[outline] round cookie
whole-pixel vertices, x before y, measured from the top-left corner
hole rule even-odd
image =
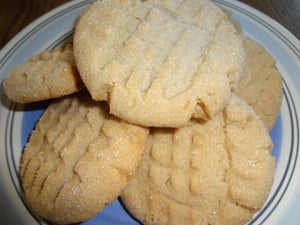
[[[6,76],[4,82],[4,90],[8,98],[13,101],[23,103],[29,103],[64,96],[78,91],[84,87],[76,67],[73,52],[73,45],[68,44],[64,47],[42,52],[32,57],[22,65],[14,67]]]
[[[48,107],[38,122],[35,129],[32,133],[23,153],[20,169],[20,175],[26,201],[35,213],[55,223],[62,224],[75,223],[86,220],[92,217],[117,198],[128,181],[141,163],[144,153],[149,130],[123,121],[108,114],[108,108],[106,104],[93,101],[88,94],[81,93],[57,100]]]
[[[123,1],[111,0],[98,1],[90,5],[80,16],[76,25],[74,37],[74,55],[80,75],[87,88],[95,100],[108,102],[111,113],[127,121],[147,126],[178,127],[185,125],[192,118],[210,119],[221,112],[230,99],[231,93],[241,79],[244,65],[244,51],[241,38],[236,29],[223,11],[210,1],[204,0],[184,1],[178,0],[154,1],[127,0]]]
[[[246,58],[246,62],[245,73],[243,78],[234,92],[237,95],[250,105],[263,122],[269,131],[272,129],[276,122],[280,112],[283,94],[282,85],[281,73],[276,69],[276,61],[268,52],[264,47],[255,41],[248,37],[244,37],[243,42],[245,50]]]
[[[142,164],[121,194],[121,198],[129,212],[145,225],[152,224],[170,224],[174,225],[205,224],[243,224],[250,220],[256,212],[260,210],[267,198],[273,182],[275,167],[275,159],[271,154],[273,145],[268,132],[258,117],[248,105],[238,97],[233,96],[228,106],[213,119],[205,122],[192,121],[186,126],[178,129],[154,128],[150,133],[147,149]]]
[[[276,61],[263,46],[249,37],[244,36],[242,28],[238,20],[232,18],[230,10],[224,9],[223,10],[234,25],[243,38],[243,42],[246,58],[246,64],[243,78],[238,86],[233,92],[240,97],[250,105],[263,122],[269,131],[272,129],[276,122],[280,112],[283,93],[282,86],[282,81],[280,72],[276,68]]]

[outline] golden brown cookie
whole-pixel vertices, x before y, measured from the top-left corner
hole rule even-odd
[[[145,225],[156,224],[188,225],[193,224],[243,224],[250,220],[256,212],[260,210],[266,200],[273,182],[275,167],[275,158],[270,154],[273,146],[267,130],[259,118],[247,104],[238,97],[233,96],[228,106],[213,119],[205,122],[192,121],[185,127],[173,129],[154,128],[150,134],[146,152],[142,164],[121,194],[121,198],[129,212]]]
[[[246,56],[246,61],[245,74],[243,78],[234,93],[239,96],[251,106],[263,122],[269,131],[272,129],[276,122],[280,112],[283,94],[282,85],[281,73],[276,69],[276,61],[264,47],[257,42],[248,37],[244,37],[243,40]]]
[[[106,100],[109,104],[111,113],[127,121],[148,126],[178,127],[187,124],[191,117],[207,119],[211,118],[219,113],[229,101],[232,88],[236,87],[241,78],[244,64],[244,51],[241,38],[237,31],[224,12],[211,2],[206,0],[184,1],[178,0],[154,1],[127,0],[123,1],[111,0],[97,1],[92,4],[81,14],[76,26],[74,38],[74,53],[80,76],[94,99],[99,101]]]
[[[60,99],[51,104],[44,113],[37,124],[23,153],[20,170],[20,175],[25,195],[25,199],[34,212],[52,222],[61,224],[74,223],[86,220],[92,217],[117,198],[128,181],[139,166],[143,156],[148,135],[148,129],[133,125],[109,115],[106,104],[93,101],[89,95],[81,93],[79,95],[71,96]]]
[[[250,37],[244,36],[242,28],[238,20],[232,18],[230,10],[224,9],[223,10],[243,37],[243,41],[246,57],[246,63],[244,75],[241,82],[233,92],[240,97],[250,105],[263,122],[269,131],[272,129],[276,122],[280,112],[283,93],[282,86],[282,81],[280,72],[276,68],[276,61],[268,51],[261,45]]]
[[[70,43],[64,47],[42,52],[32,57],[22,65],[14,67],[6,76],[4,82],[4,91],[9,99],[16,102],[25,103],[34,102],[64,96],[75,92],[84,87],[76,67],[73,52],[73,47]]]
[[[228,18],[235,27],[238,33],[239,32],[242,36],[243,32],[240,22],[239,21],[239,20],[236,19],[232,17],[232,13],[229,9],[222,7],[221,6],[222,11],[226,14]]]

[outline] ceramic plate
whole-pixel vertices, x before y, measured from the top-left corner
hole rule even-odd
[[[231,0],[215,0],[216,3],[232,11],[234,17],[240,21],[245,34],[262,44],[274,57],[277,61],[277,68],[282,74],[284,96],[280,115],[276,124],[270,134],[274,143],[273,155],[277,158],[276,173],[273,187],[265,206],[257,213],[249,224],[298,224],[300,220],[300,169],[299,146],[299,121],[300,92],[299,88],[300,84],[300,42],[284,28],[276,22],[263,14],[239,2]],[[42,224],[47,223],[32,214],[24,202],[21,195],[18,174],[19,161],[23,149],[37,120],[47,106],[47,102],[24,105],[17,104],[10,101],[4,96],[2,82],[6,74],[15,66],[24,63],[29,57],[42,51],[51,49],[71,40],[74,32],[74,25],[78,16],[92,1],[84,1],[80,0],[70,2],[46,14],[28,26],[7,44],[0,52],[0,80],[1,84],[0,93],[1,98],[0,107],[0,215],[2,224]],[[95,224],[118,224],[129,225],[140,224],[129,216],[118,200],[109,205],[100,213],[82,224],[88,225]]]

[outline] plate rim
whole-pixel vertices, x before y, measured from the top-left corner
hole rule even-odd
[[[71,5],[73,8],[77,4],[88,5],[95,0],[87,0],[89,1],[81,0],[74,0],[76,1],[71,1],[63,4],[40,17],[28,25],[23,29],[3,47],[0,52],[0,72],[3,66],[4,68],[7,63],[2,61],[5,55],[11,51],[15,52],[13,51],[19,47],[17,46],[12,49],[12,47],[28,34],[31,30],[37,26],[41,26],[40,24],[44,21],[52,17],[57,13],[61,13],[66,9],[70,9]],[[226,3],[230,3],[233,5],[237,5],[246,10],[250,11],[254,15],[260,18],[263,18],[263,20],[275,24],[274,27],[279,29],[285,37],[283,38],[285,39],[287,38],[292,44],[294,50],[292,51],[295,56],[299,59],[300,51],[300,42],[290,31],[285,28],[280,24],[273,19],[259,11],[250,6],[238,1],[234,0],[212,0],[217,3],[221,1],[221,4]],[[4,76],[2,73],[0,76],[0,81],[4,80]],[[295,114],[298,120],[297,126],[299,126],[298,115],[298,110]],[[8,55],[6,60],[10,60],[10,56]],[[2,96],[2,91],[0,93]],[[272,30],[271,28],[271,32],[273,32]],[[299,145],[298,147],[297,149],[299,149]],[[1,113],[1,107],[0,110]],[[298,150],[297,153],[298,155]]]

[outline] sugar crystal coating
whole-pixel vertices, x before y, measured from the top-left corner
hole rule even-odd
[[[75,62],[73,52],[73,48],[72,44],[67,44],[66,46],[57,48],[47,51],[40,52],[29,59],[23,64],[15,67],[6,75],[4,82],[4,91],[9,99],[16,102],[25,103],[35,102],[64,96],[81,90],[84,86],[79,75]]]
[[[191,117],[206,119],[211,118],[223,110],[230,98],[231,90],[235,88],[241,78],[244,64],[244,51],[241,38],[225,13],[210,1],[203,0],[187,1],[121,1],[113,0],[109,1],[96,1],[82,13],[76,25],[74,40],[74,54],[79,71],[84,83],[94,99],[99,101],[106,100],[110,106],[110,112],[128,121],[147,126],[178,127],[188,123]]]
[[[120,120],[108,114],[107,106],[103,103],[93,101],[88,94],[79,93],[78,95],[67,97],[56,101],[50,105],[40,119],[31,135],[22,157],[20,172],[21,179],[26,201],[37,214],[53,222],[61,224],[80,222],[89,219],[98,213],[108,204],[116,199],[130,178],[138,167],[142,159],[148,135],[148,128],[143,128]]]
[[[176,129],[155,128],[151,131],[146,152],[142,164],[121,195],[122,200],[131,214],[144,224],[241,224],[248,222],[258,210],[260,210],[267,198],[272,185],[275,169],[275,158],[270,154],[273,147],[272,142],[265,127],[250,107],[238,97],[233,96],[228,106],[217,116],[213,119],[205,122],[191,121],[187,126]]]

